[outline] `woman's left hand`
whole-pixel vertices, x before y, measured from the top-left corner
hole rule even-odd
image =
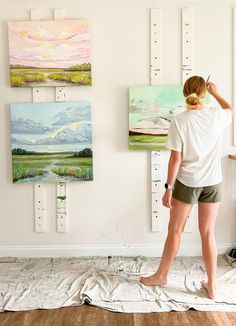
[[[168,208],[172,209],[171,202],[172,194],[172,190],[168,189],[165,192],[163,197],[162,198],[162,202],[163,206],[164,206]]]

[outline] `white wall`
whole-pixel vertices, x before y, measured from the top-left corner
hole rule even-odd
[[[163,35],[162,54],[163,54],[162,67],[163,84],[177,84],[181,82],[181,6],[189,6],[194,8],[194,49],[195,73],[206,77],[211,73],[211,79],[216,82],[223,96],[232,101],[232,1],[222,1],[217,3],[198,1],[193,2],[167,1],[98,0],[94,1],[70,0],[26,1],[9,0],[0,2],[0,20],[2,33],[0,35],[0,102],[0,224],[0,254],[26,254],[28,248],[34,249],[42,247],[62,250],[57,252],[70,254],[85,253],[91,255],[95,253],[160,254],[166,234],[168,219],[168,211],[164,209],[164,230],[160,233],[151,233],[150,182],[150,157],[148,152],[128,151],[128,86],[136,84],[149,84],[149,8],[158,7],[162,8]],[[68,88],[66,100],[90,100],[92,104],[93,119],[94,181],[90,182],[68,184],[68,200],[69,232],[64,234],[56,233],[55,185],[51,184],[45,185],[47,201],[47,233],[34,233],[33,216],[33,187],[29,184],[11,184],[11,159],[9,103],[31,102],[31,89],[9,88],[9,68],[7,30],[7,21],[29,20],[29,9],[43,9],[42,19],[52,19],[52,8],[63,8],[66,12],[66,18],[91,18],[93,52],[93,87]],[[225,156],[222,162],[224,178],[224,196],[216,226],[216,237],[218,245],[222,250],[236,242],[236,187],[234,182],[236,175],[236,161],[231,161]],[[189,254],[200,253],[200,239],[197,229],[197,212],[194,208],[194,232],[183,234],[180,254]],[[229,127],[224,136],[224,156],[235,148],[230,148],[232,141],[232,131]],[[54,89],[45,89],[45,101],[54,101]],[[163,164],[167,167],[168,153],[163,155]],[[127,244],[133,247],[127,250]],[[163,172],[163,182],[166,180]]]

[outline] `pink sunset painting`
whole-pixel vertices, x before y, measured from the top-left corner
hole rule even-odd
[[[10,81],[12,87],[53,86],[67,86],[92,85],[91,68],[91,46],[89,21],[85,19],[81,20],[63,20],[41,21],[13,22],[8,23],[9,46],[10,66]]]

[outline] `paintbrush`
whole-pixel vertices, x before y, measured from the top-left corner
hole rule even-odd
[[[209,75],[206,81],[206,85],[209,81],[210,77],[210,75]]]

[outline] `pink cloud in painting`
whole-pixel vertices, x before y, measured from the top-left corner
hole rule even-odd
[[[53,21],[40,21],[18,22],[8,22],[9,42],[10,64],[13,65],[23,65],[40,68],[64,68],[83,63],[91,63],[89,25],[88,20],[57,20]]]

